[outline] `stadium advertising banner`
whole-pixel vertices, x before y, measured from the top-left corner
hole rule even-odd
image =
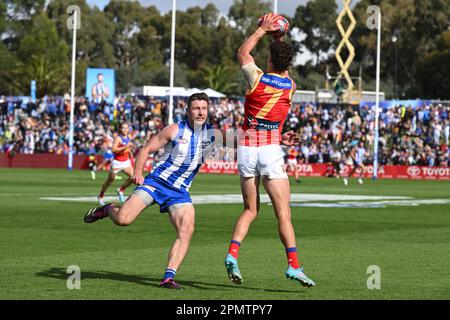
[[[380,166],[378,174],[378,178],[409,179],[418,179],[441,180],[450,180],[450,167],[431,167],[409,166]],[[201,167],[200,172],[205,173],[232,174],[238,174],[237,163],[227,162],[208,162]],[[332,171],[333,167],[326,164],[298,164],[298,167],[300,176],[319,177],[327,176]],[[373,173],[373,166],[367,166],[364,178],[371,178]],[[350,167],[346,167],[344,171],[344,175],[349,173],[351,169]],[[355,175],[356,177],[359,171]]]
[[[115,69],[95,68],[88,68],[86,75],[86,97],[91,101],[98,103],[105,101],[110,104],[114,104],[115,90]]]
[[[412,166],[397,166],[390,165],[386,166],[380,166],[378,174],[378,178],[395,179],[415,179],[438,180],[450,180],[450,167],[434,167]],[[46,168],[66,168],[66,157],[62,155],[57,155],[41,154],[35,155],[17,154],[13,155],[7,154],[0,154],[0,167],[10,167],[21,168],[25,167]],[[200,170],[201,173],[220,174],[238,174],[237,162],[211,161],[203,164]],[[315,177],[327,177],[333,170],[333,166],[326,164],[298,164],[298,167],[300,176]],[[75,161],[75,168],[80,169],[87,169],[87,156],[77,155]],[[373,166],[366,166],[365,178],[371,178],[373,173]],[[145,171],[151,171],[152,167],[153,159],[148,159],[145,166]],[[343,171],[344,176],[350,172],[351,168],[347,167]],[[354,176],[358,177],[358,170]],[[98,159],[99,163],[102,160]]]

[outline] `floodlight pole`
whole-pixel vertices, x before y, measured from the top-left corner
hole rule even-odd
[[[273,0],[273,13],[278,13],[278,0]]]
[[[377,179],[378,175],[378,155],[379,133],[379,115],[380,93],[380,64],[381,42],[381,10],[379,9],[377,17],[377,55],[376,78],[376,92],[375,115],[374,141],[373,177],[373,179]]]
[[[77,14],[77,10],[72,11],[74,15],[73,34],[72,59],[72,63],[71,86],[71,99],[70,104],[71,104],[69,124],[69,146],[68,165],[68,169],[70,172],[73,168],[73,153],[74,131],[74,109],[75,89],[76,53],[76,42],[77,18],[78,20]]]
[[[174,74],[175,52],[175,44],[176,10],[176,0],[172,0],[172,15],[171,38],[171,49],[170,72],[170,91],[169,95],[168,118],[168,124],[172,124],[173,122],[173,98],[174,78]]]

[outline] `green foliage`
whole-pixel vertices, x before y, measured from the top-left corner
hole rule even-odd
[[[85,0],[5,0],[0,2],[0,57],[2,64],[0,71],[0,94],[28,94],[30,80],[37,80],[38,94],[53,93],[62,94],[69,91],[72,32],[67,26],[67,6],[76,5],[81,8],[81,28],[77,34],[77,53],[76,86],[77,94],[83,94],[85,89],[85,69],[91,66],[117,69],[117,87],[119,92],[125,92],[136,86],[145,84],[168,85],[169,74],[171,29],[171,12],[162,15],[155,6],[145,6],[138,1],[112,0],[103,10],[89,6]],[[390,98],[395,80],[396,91],[410,97],[438,98],[448,97],[448,49],[444,44],[450,25],[450,3],[446,0],[421,1],[409,0],[387,0],[383,1],[361,0],[356,5],[353,11],[358,24],[351,38],[357,52],[351,71],[354,76],[362,66],[365,85],[364,89],[370,89],[375,76],[376,32],[367,28],[367,7],[374,4],[380,5],[383,15],[381,82]],[[235,0],[226,17],[222,16],[212,1],[204,7],[196,6],[183,11],[177,10],[176,43],[176,83],[188,87],[204,87],[208,86],[231,95],[243,95],[245,88],[245,82],[239,70],[235,55],[239,46],[257,27],[258,18],[272,9],[272,0]],[[304,66],[296,66],[291,72],[300,88],[313,90],[324,85],[325,66],[329,66],[330,73],[335,74],[339,71],[333,52],[341,39],[335,23],[337,15],[337,5],[335,0],[312,0],[303,5],[299,5],[290,20],[292,29],[298,27],[305,37],[301,42],[295,37],[285,39],[292,42],[298,52],[310,52],[312,56]],[[258,66],[266,68],[270,37],[264,37],[252,53]],[[392,41],[394,34],[398,41]]]
[[[235,0],[229,11],[229,16],[236,24],[237,29],[241,31],[244,34],[249,35],[250,32],[253,32],[254,27],[258,24],[258,18],[271,11],[272,6],[271,2],[264,2],[257,0]]]
[[[86,61],[87,65],[102,67],[115,67],[113,43],[113,33],[111,32],[114,28],[114,24],[108,19],[104,13],[97,8],[92,8],[88,6],[84,0],[79,0],[75,1],[69,0],[60,0],[51,2],[48,7],[48,16],[57,23],[56,24],[59,36],[65,40],[67,44],[71,46],[72,42],[72,31],[67,26],[67,7],[74,4],[80,7],[81,13],[81,24],[80,29],[77,33],[77,61]]]
[[[8,93],[14,95],[18,94],[20,85],[15,75],[16,73],[15,67],[17,64],[17,59],[15,55],[9,51],[5,45],[0,42],[0,61],[2,62],[2,66],[0,69],[0,93]]]
[[[139,38],[141,23],[143,16],[143,9],[139,2],[135,1],[123,1],[113,0],[105,7],[104,11],[107,19],[113,23],[112,34],[112,43],[114,50],[115,63],[119,67],[127,67],[139,63],[139,57],[143,48],[139,46]]]
[[[7,7],[5,2],[0,2],[0,34],[3,33],[6,27],[6,20],[7,10],[6,12]]]
[[[205,86],[224,93],[234,93],[238,85],[234,78],[236,73],[240,71],[236,68],[232,68],[227,66],[219,65],[215,66],[207,66],[202,69],[203,78],[205,82]]]
[[[423,70],[419,69],[427,55],[436,49],[440,35],[450,27],[450,5],[448,0],[420,1],[408,0],[386,0],[379,3],[382,14],[382,52],[381,73],[383,79],[394,78],[395,65],[398,69],[398,77],[396,85],[399,87],[399,91],[410,97],[416,97],[437,98],[446,92],[437,93],[424,89],[422,80]],[[375,74],[376,40],[376,32],[367,28],[366,23],[368,16],[366,10],[368,6],[375,3],[369,0],[362,0],[355,7],[354,11],[358,24],[352,39],[356,47],[356,63],[361,63],[364,73]],[[369,56],[372,63],[368,65],[362,62]],[[398,55],[396,59],[396,49]]]
[[[20,93],[24,94],[28,94],[31,80],[36,80],[37,84],[37,94],[39,98],[47,94],[52,94],[61,93],[68,86],[69,62],[69,48],[65,41],[60,38],[57,33],[55,22],[51,20],[44,14],[40,14],[33,17],[31,29],[28,34],[21,39],[17,53],[17,61],[9,76],[13,79],[13,84]]]
[[[316,71],[313,70],[308,72],[304,75],[305,76],[301,75],[295,76],[295,72],[293,77],[296,82],[297,86],[297,90],[315,90],[318,88],[322,88],[324,85],[324,79],[322,74]]]
[[[21,38],[29,32],[32,26],[32,18],[36,15],[38,15],[43,12],[45,4],[45,0],[2,0],[0,6],[0,27],[1,41],[6,44],[9,50],[17,50]]]
[[[333,0],[315,0],[307,2],[306,6],[300,5],[297,9],[292,23],[293,27],[298,27],[302,32],[306,34],[306,38],[301,44],[315,56],[316,64],[316,68],[319,64],[321,59],[321,55],[326,54],[331,50],[335,48],[338,41],[338,31],[335,23],[337,16],[337,3]]]
[[[427,54],[419,66],[420,82],[424,91],[430,95],[442,99],[450,99],[450,35],[450,31],[446,31],[442,35],[438,43],[437,49]]]

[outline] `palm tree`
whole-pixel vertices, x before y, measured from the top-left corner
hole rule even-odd
[[[236,81],[236,72],[231,67],[220,65],[214,66],[206,66],[202,68],[201,72],[203,76],[205,82],[208,87],[220,92],[227,93],[232,93],[237,88],[238,84]]]

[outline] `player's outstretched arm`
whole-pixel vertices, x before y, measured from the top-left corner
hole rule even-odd
[[[275,23],[278,18],[278,14],[269,13],[264,16],[261,24],[255,32],[248,38],[244,42],[239,48],[237,53],[237,57],[239,61],[241,66],[245,65],[249,63],[254,62],[254,59],[250,53],[255,47],[260,40],[266,33],[278,30]]]
[[[173,124],[163,129],[160,133],[159,133],[148,140],[143,146],[137,155],[134,169],[134,173],[132,179],[133,183],[138,185],[142,184],[144,180],[143,173],[144,166],[149,154],[155,152],[164,146],[168,143],[175,137],[178,132],[178,124]]]

